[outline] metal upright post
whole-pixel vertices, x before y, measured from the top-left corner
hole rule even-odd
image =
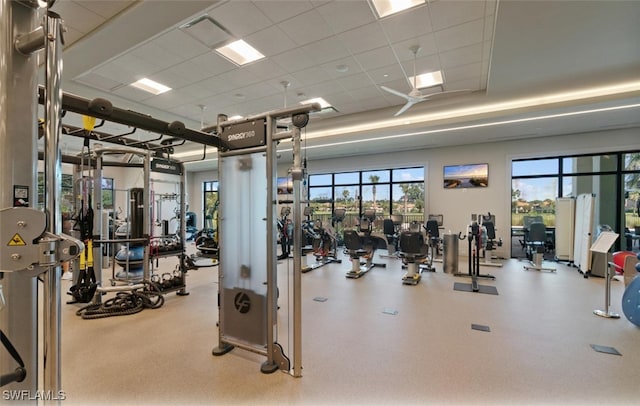
[[[302,219],[300,182],[304,175],[301,165],[300,142],[300,128],[293,127],[293,157],[294,161],[292,170],[293,186],[293,206],[294,228],[293,249],[294,253],[293,260],[293,353],[293,376],[298,377],[302,376],[302,363],[301,359],[302,349],[302,307],[301,292],[302,270],[301,258],[302,252]]]
[[[37,206],[37,180],[35,167],[37,160],[37,97],[37,56],[32,53],[43,46],[42,27],[34,28],[38,25],[36,4],[6,0],[0,0],[0,187],[0,209],[8,208],[19,205],[29,207]],[[26,390],[34,393],[38,386],[38,305],[37,282],[34,272],[23,270],[19,272],[0,273],[0,283],[3,287],[6,304],[0,312],[0,329],[14,345],[24,361],[27,374],[23,382],[15,382],[3,387],[3,390]],[[15,361],[5,353],[0,358],[0,371],[14,371]],[[7,242],[2,240],[0,250],[6,247]],[[27,43],[27,48],[21,48],[21,44]]]
[[[275,344],[276,338],[275,331],[275,315],[277,307],[277,295],[275,294],[277,287],[277,267],[273,226],[275,219],[274,185],[275,179],[274,172],[274,151],[273,132],[275,128],[274,121],[276,120],[268,114],[266,117],[266,169],[267,191],[267,214],[266,218],[267,238],[266,244],[267,248],[267,304],[266,308],[267,314],[266,318],[267,322],[267,360],[262,366],[263,372],[269,372],[277,370],[278,366],[275,360]]]
[[[60,87],[62,74],[62,30],[60,17],[52,12],[47,11],[45,27],[45,52],[46,56],[45,71],[45,200],[48,211],[48,231],[57,235],[62,233],[61,211],[59,201],[61,182],[61,155],[59,146],[62,92]],[[49,268],[45,276],[44,302],[45,306],[44,320],[45,324],[44,335],[44,389],[56,394],[61,388],[60,344],[61,306],[61,266],[57,264]]]

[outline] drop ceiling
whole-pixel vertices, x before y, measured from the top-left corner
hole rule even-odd
[[[483,142],[640,126],[639,107],[624,107],[640,103],[640,2],[604,1],[432,1],[379,20],[367,0],[315,1],[240,0],[222,1],[57,1],[52,8],[63,17],[67,30],[64,57],[63,90],[86,98],[105,97],[116,105],[168,121],[181,120],[194,129],[213,124],[218,113],[247,116],[292,105],[313,97],[324,97],[337,111],[313,117],[307,129],[309,159]],[[412,87],[406,77],[414,75],[414,56],[409,47],[420,46],[415,62],[417,74],[441,69],[445,85],[422,90],[426,93],[445,93],[415,106],[397,118],[392,117],[406,101],[381,89],[382,85],[408,94]],[[537,102],[479,112],[470,109],[538,96],[546,96],[632,82],[635,86],[612,88],[599,95],[577,95],[542,106]],[[239,67],[213,51],[217,46],[241,38],[265,55],[264,59]],[[129,85],[145,76],[173,89],[156,97]],[[184,161],[202,156],[202,147],[188,142],[177,151]],[[211,170],[211,164],[189,164],[189,170]],[[105,128],[114,133],[127,131],[114,124]],[[156,137],[139,132],[137,138]],[[72,151],[75,144],[71,139],[66,143]],[[585,110],[595,110],[589,114],[573,114]]]

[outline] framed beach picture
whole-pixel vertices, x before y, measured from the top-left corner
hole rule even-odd
[[[454,165],[444,166],[443,170],[444,174],[444,188],[450,189],[461,188],[467,188],[488,187],[488,163],[483,163],[481,164]]]

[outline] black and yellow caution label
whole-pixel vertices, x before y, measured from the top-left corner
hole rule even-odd
[[[17,232],[7,244],[9,246],[26,246],[26,243],[22,237],[21,237]]]

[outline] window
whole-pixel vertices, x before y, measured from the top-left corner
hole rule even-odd
[[[203,208],[204,228],[210,230],[217,229],[217,219],[218,197],[218,181],[205,181],[203,184]]]
[[[558,157],[541,159],[517,160],[512,162],[512,237],[519,233],[525,216],[532,215],[541,216],[546,226],[553,231],[555,224],[555,202],[558,197],[574,197],[586,193],[594,194],[596,198],[594,225],[607,225],[623,235],[640,223],[639,203],[640,199],[640,152],[620,152],[614,153]],[[621,237],[617,242],[616,249],[628,249],[629,244]],[[512,256],[516,257],[522,254],[513,250],[519,245],[512,242]],[[595,239],[597,230],[592,230]]]
[[[346,215],[343,223],[345,227],[351,227],[357,224],[357,220],[363,213],[365,209],[375,209],[379,221],[375,221],[374,228],[381,229],[382,225],[382,219],[387,218],[392,214],[403,214],[405,224],[415,221],[424,222],[424,167],[389,169],[309,175],[309,193],[310,205],[314,211],[313,218],[323,221],[331,221],[331,216],[335,208],[346,208]]]

